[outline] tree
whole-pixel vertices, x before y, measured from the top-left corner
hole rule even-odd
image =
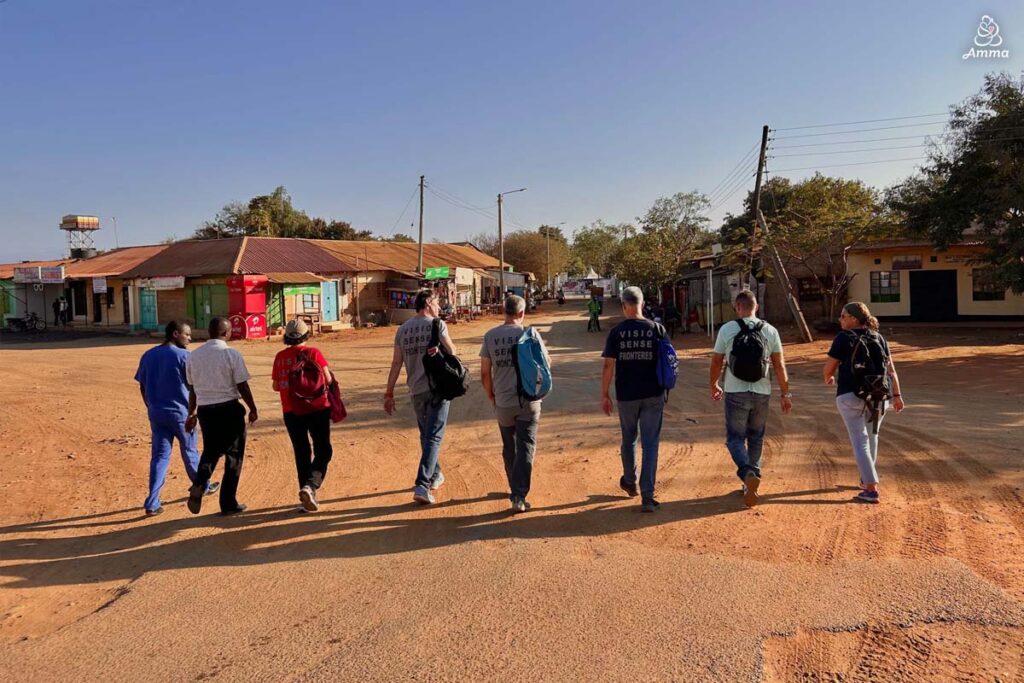
[[[206,221],[193,235],[193,239],[210,239],[245,236],[265,236],[344,240],[373,240],[372,232],[365,230],[356,231],[348,222],[309,217],[305,212],[295,208],[287,191],[283,186],[278,186],[271,194],[254,197],[248,203],[232,202],[224,206],[211,221]]]
[[[408,235],[401,233],[397,233],[389,238],[385,239],[382,238],[383,241],[399,242],[406,243],[414,243],[418,241],[416,239]]]
[[[581,270],[585,272],[588,268],[592,268],[603,277],[607,277],[613,274],[615,255],[623,238],[628,235],[635,232],[635,227],[628,223],[616,224],[607,224],[600,219],[582,228],[575,232],[571,249],[573,258],[579,265]]]
[[[651,289],[655,289],[679,276],[699,252],[709,248],[716,235],[707,230],[708,219],[705,215],[708,208],[707,197],[697,192],[681,192],[674,195],[657,199],[644,216],[638,219],[640,230],[636,235],[628,236],[621,241],[613,259],[614,272],[622,279]]]
[[[909,231],[932,240],[940,250],[961,241],[968,229],[986,243],[987,251],[984,260],[990,265],[992,279],[1018,293],[1024,292],[1024,134],[1024,74],[1019,79],[1003,73],[987,75],[982,89],[952,110],[944,145],[934,146],[929,155],[929,163],[916,175],[891,189],[887,197],[889,206],[899,214]]]
[[[850,273],[848,259],[850,250],[859,244],[892,231],[893,223],[881,204],[879,192],[859,181],[830,177],[819,174],[788,188],[781,188],[780,207],[771,220],[766,217],[769,227],[768,243],[776,247],[784,259],[797,264],[799,269],[815,280],[822,291],[828,320],[834,319],[845,292],[857,273]]]
[[[467,241],[474,245],[477,249],[496,258],[498,254],[497,241],[497,233],[481,232],[467,238]]]
[[[506,235],[504,249],[505,262],[511,265],[518,272],[531,272],[543,283],[547,276],[547,250],[548,246],[545,231],[549,226],[543,226],[537,230],[518,230]],[[569,247],[564,237],[552,230],[550,242],[550,271],[552,275],[562,271],[569,258]]]

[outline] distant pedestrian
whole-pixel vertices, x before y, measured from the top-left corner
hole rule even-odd
[[[613,376],[621,430],[620,454],[624,472],[619,481],[620,488],[633,498],[640,494],[643,512],[655,512],[660,505],[655,496],[656,477],[660,439],[666,395],[659,381],[657,371],[657,342],[660,332],[656,324],[642,315],[643,293],[638,287],[626,287],[621,296],[621,302],[626,319],[610,330],[602,355],[604,359],[602,379],[602,408],[606,415],[612,415],[613,409],[610,392]],[[640,468],[639,492],[637,486],[636,448],[638,439],[642,445],[642,464]]]
[[[324,480],[333,452],[330,435],[331,423],[328,390],[334,379],[325,358],[319,349],[306,345],[310,332],[308,325],[301,319],[288,321],[283,338],[286,348],[275,355],[272,372],[273,388],[280,393],[284,422],[294,451],[298,480],[299,511],[316,512],[319,508],[317,493]]]
[[[54,327],[58,326],[60,322],[60,299],[58,298],[52,302],[51,307],[53,311],[54,317]]]
[[[861,491],[855,498],[870,503],[880,503],[877,468],[878,446],[878,430],[890,401],[897,414],[906,406],[901,394],[900,384],[887,343],[879,332],[879,323],[863,302],[850,302],[843,307],[839,320],[842,330],[833,340],[823,372],[825,384],[837,386],[836,406],[847,428],[860,476]]]
[[[485,333],[480,353],[482,382],[485,392],[494,407],[503,446],[502,454],[513,512],[520,513],[531,509],[527,499],[531,486],[532,470],[536,447],[536,439],[541,410],[541,400],[529,400],[520,393],[520,383],[515,358],[518,351],[518,343],[524,332],[525,302],[521,297],[513,295],[507,298],[504,303],[505,322]],[[546,363],[550,367],[550,359],[538,333],[536,337]]]
[[[202,493],[211,477],[221,456],[225,455],[225,468],[219,503],[222,516],[243,512],[247,507],[237,502],[237,490],[245,454],[246,436],[246,412],[239,401],[243,400],[248,407],[248,423],[255,423],[258,418],[257,408],[248,383],[250,376],[241,353],[227,344],[232,328],[227,318],[214,317],[209,324],[209,340],[191,354],[186,365],[186,374],[189,387],[189,425],[193,430],[197,419],[202,431],[204,445],[195,482],[189,493],[188,508],[194,515],[201,511]]]
[[[439,317],[440,307],[437,297],[431,291],[420,291],[414,300],[416,315],[401,325],[396,334],[393,350],[393,357],[384,398],[384,410],[391,416],[395,410],[394,390],[403,365],[406,369],[407,381],[419,430],[421,451],[413,492],[413,500],[424,505],[436,503],[432,492],[441,487],[444,482],[439,456],[451,402],[434,396],[423,363],[423,357],[430,343],[435,319]],[[445,323],[438,319],[440,344],[452,355],[456,353]]]
[[[670,301],[666,304],[664,311],[664,323],[667,329],[670,338],[674,338],[679,326],[681,319],[679,311],[674,302]]]
[[[757,504],[761,475],[762,452],[771,392],[769,365],[774,369],[781,393],[781,411],[788,414],[792,408],[792,397],[779,333],[772,325],[756,317],[758,303],[753,292],[745,289],[737,295],[734,306],[738,319],[724,324],[719,330],[712,356],[710,372],[710,396],[715,401],[725,399],[726,446],[737,468],[737,475],[742,483],[744,502],[749,508]],[[724,391],[720,381],[724,365],[725,371]]]
[[[62,327],[66,327],[69,319],[69,315],[68,302],[64,296],[60,296],[58,300],[59,300],[60,304],[60,310],[59,315],[60,323]]]
[[[601,331],[600,322],[601,305],[598,301],[596,295],[592,295],[587,304],[587,309],[589,317],[587,331]]]
[[[151,430],[151,456],[149,474],[149,492],[144,504],[145,513],[151,516],[161,514],[163,510],[160,499],[172,453],[174,441],[178,442],[181,456],[190,482],[195,482],[199,460],[195,427],[186,428],[189,411],[189,393],[186,378],[187,348],[191,340],[191,327],[183,321],[173,320],[167,324],[163,343],[146,351],[142,356],[135,376],[149,418]],[[217,491],[219,483],[208,483],[205,491],[207,495]]]

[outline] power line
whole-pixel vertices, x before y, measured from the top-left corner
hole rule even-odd
[[[741,189],[747,186],[750,178],[756,173],[756,169],[751,168],[749,173],[742,175],[735,181],[727,187],[725,191],[711,206],[707,212],[713,212],[722,206]]]
[[[885,118],[836,123],[822,124],[784,128],[779,128],[774,130],[780,131],[797,130],[854,125],[900,120],[905,120],[938,116],[948,116],[948,112],[943,112],[939,113]]]
[[[945,121],[934,122],[896,125],[897,126],[874,127],[844,131],[839,131],[820,133],[782,136],[774,139],[790,139],[839,135],[880,130],[887,130],[907,128],[937,125],[946,125]]]
[[[756,168],[757,159],[755,153],[755,157],[747,158],[745,167],[738,168],[738,172],[732,174],[732,178],[727,178],[726,180],[717,191],[711,193],[708,197],[709,202],[714,203],[724,194],[730,191],[733,185],[737,180],[741,181],[753,173]]]
[[[878,142],[927,138],[942,139],[957,136],[959,132],[945,132],[943,133],[928,133],[906,136],[894,136],[879,138],[858,139],[837,141],[827,141],[794,145],[772,145],[776,149],[790,149],[849,144],[862,144]],[[989,133],[1008,131],[1024,131],[1024,126],[1010,126],[990,129],[984,132]],[[979,138],[977,139],[998,141],[1004,138]]]
[[[915,157],[889,159],[884,159],[872,161],[849,163],[807,167],[784,169],[779,169],[775,171],[776,174],[804,170],[815,170],[823,168],[830,168],[848,166],[856,166],[880,163],[884,163],[922,160],[928,158],[923,156]]]
[[[839,154],[844,154],[891,150],[916,149],[926,146],[927,142],[915,145],[894,146],[869,148],[857,150],[838,150],[819,152],[807,152],[784,154],[774,154],[769,158],[798,157]]]
[[[726,176],[710,191],[708,197],[713,196],[748,159],[758,148],[758,144],[756,142]]]
[[[393,235],[400,221],[401,221],[408,209],[419,188],[418,184],[414,189],[400,215],[396,220],[392,228],[388,234],[393,236]]]

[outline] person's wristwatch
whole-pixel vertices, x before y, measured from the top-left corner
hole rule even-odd
[[[794,395],[790,392],[786,392],[781,395],[781,398],[786,399],[792,399]]]

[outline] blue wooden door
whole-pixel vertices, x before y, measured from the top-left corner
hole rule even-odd
[[[338,313],[338,294],[336,281],[328,281],[322,283],[322,319],[327,322],[339,320]]]
[[[143,329],[150,330],[156,330],[159,326],[157,314],[156,290],[149,288],[142,288],[139,295],[140,305],[140,322]]]

